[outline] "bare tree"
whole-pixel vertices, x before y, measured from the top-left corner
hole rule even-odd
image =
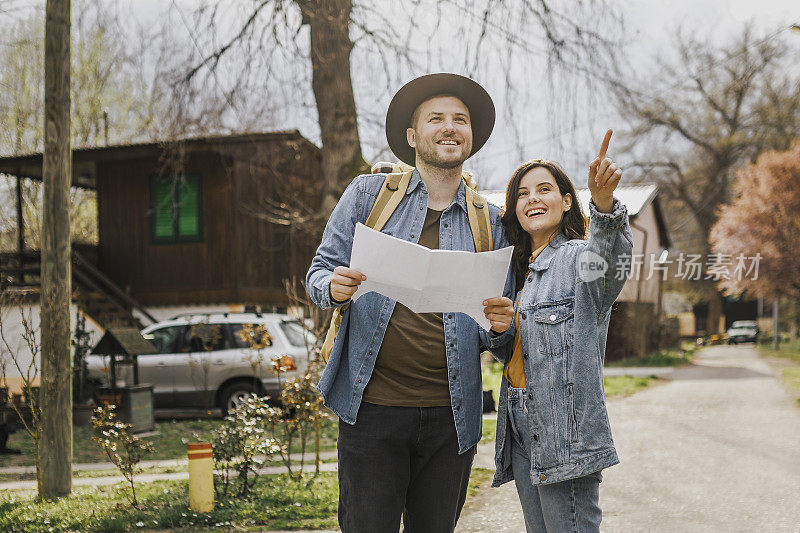
[[[790,69],[791,59],[785,46],[772,35],[758,38],[745,27],[737,41],[724,46],[716,46],[680,31],[675,34],[678,56],[675,60],[658,59],[655,70],[637,85],[617,86],[621,113],[632,123],[627,135],[638,145],[634,153],[640,154],[635,163],[647,179],[657,179],[678,213],[685,216],[670,217],[671,228],[679,243],[694,251],[708,255],[711,251],[709,236],[720,206],[730,198],[730,186],[736,168],[769,148],[786,148],[794,135],[800,134],[800,78]],[[696,282],[699,293],[709,301],[709,333],[717,332],[721,310],[721,300],[713,281]],[[687,240],[687,236],[697,235],[695,240]],[[697,233],[686,230],[697,227]]]
[[[190,340],[190,347],[189,363],[191,379],[194,386],[198,393],[202,395],[203,401],[203,407],[207,415],[211,413],[212,399],[209,382],[212,360],[212,352],[220,349],[223,342],[223,332],[221,324],[211,324],[207,318],[196,324],[192,324],[189,329],[188,336]]]
[[[203,106],[198,112],[200,119],[166,112],[172,103],[193,97],[197,103],[205,101],[195,95],[175,94],[168,75],[173,66],[168,59],[184,46],[161,28],[132,30],[119,20],[126,17],[115,5],[93,0],[75,1],[74,50],[71,64],[73,91],[71,133],[72,143],[79,148],[163,137],[169,140],[178,129],[176,122],[216,124],[212,120],[220,115]],[[0,52],[0,84],[4,97],[0,105],[0,153],[16,155],[41,151],[43,147],[44,109],[42,86],[44,82],[44,18],[41,10],[28,7],[17,17],[9,17],[10,25]],[[97,243],[96,191],[72,187],[70,194],[71,238],[74,242]],[[41,227],[42,183],[23,178],[21,185],[23,204],[23,224],[26,246],[35,250],[41,246]],[[0,250],[16,249],[17,214],[10,202],[14,194],[8,194],[0,212]],[[15,177],[2,177],[8,190],[16,188]]]
[[[16,377],[25,401],[25,407],[19,406],[14,402],[10,403],[15,413],[32,440],[38,485],[40,491],[42,482],[40,454],[41,432],[41,412],[39,388],[40,376],[39,360],[41,344],[39,325],[34,322],[34,314],[31,308],[25,305],[26,295],[5,291],[0,294],[0,377],[6,386]],[[17,337],[12,335],[14,322],[20,323]],[[17,312],[19,317],[11,318]]]
[[[167,74],[175,66],[167,59],[186,46],[163,28],[131,29],[124,21],[131,18],[117,6],[98,0],[79,0],[74,3],[74,42],[71,66],[75,96],[70,105],[74,119],[71,124],[71,140],[76,147],[97,146],[152,138],[170,123],[173,115],[168,112],[172,97],[171,80]],[[0,48],[0,83],[4,96],[0,106],[0,152],[13,155],[41,151],[43,139],[43,101],[41,88],[44,82],[44,28],[43,13],[29,8],[19,20],[12,19],[5,36],[4,46]]]
[[[219,73],[232,74],[237,83],[251,75],[266,80],[267,87],[289,91],[291,106],[306,92],[303,82],[311,82],[322,144],[322,206],[309,221],[318,232],[350,179],[367,168],[362,153],[362,142],[351,74],[351,52],[357,47],[371,51],[371,65],[363,70],[362,79],[387,97],[403,80],[429,71],[441,62],[439,56],[453,51],[435,49],[431,38],[441,31],[453,31],[465,73],[495,76],[498,43],[505,50],[503,68],[506,73],[530,58],[547,58],[551,75],[558,67],[569,76],[588,76],[591,69],[614,63],[616,43],[597,30],[599,23],[620,19],[605,1],[590,1],[561,12],[547,1],[501,0],[485,3],[468,0],[417,0],[399,5],[383,0],[254,0],[245,8],[233,30],[223,30],[231,27],[229,5],[215,0],[198,9],[187,29],[194,37],[196,46],[184,79],[187,85],[200,78],[224,91],[232,107],[238,88],[231,82],[222,88]],[[286,204],[285,223],[295,222],[302,209]],[[368,124],[383,124],[383,113],[363,113]],[[246,57],[245,72],[231,67],[230,57]],[[509,98],[531,91],[526,78]],[[558,76],[536,76],[551,81]],[[570,93],[564,93],[564,101],[572,100]],[[308,43],[303,39],[308,28]],[[306,75],[310,63],[311,78]]]

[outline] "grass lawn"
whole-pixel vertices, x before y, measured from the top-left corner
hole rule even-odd
[[[800,407],[800,341],[795,340],[781,343],[778,351],[773,351],[770,344],[758,344],[757,348],[760,354],[778,370],[784,384],[795,396],[797,405]]]
[[[495,441],[496,437],[496,421],[492,419],[493,420],[485,420],[483,421],[481,442],[491,442]]]
[[[30,532],[49,531],[77,531],[110,532],[142,530],[182,529],[186,531],[210,530],[219,527],[242,531],[262,531],[266,529],[330,528],[336,525],[338,494],[337,473],[321,473],[308,488],[293,482],[281,475],[261,476],[251,496],[247,498],[232,498],[218,502],[214,511],[206,514],[195,514],[188,506],[188,486],[186,481],[163,481],[137,485],[138,509],[132,508],[122,491],[124,486],[91,488],[74,491],[72,496],[53,502],[37,502],[32,496],[16,497],[9,495],[0,496],[0,531]]]
[[[685,343],[679,348],[664,349],[654,353],[641,357],[625,359],[606,363],[607,367],[659,367],[676,366],[691,363],[693,355],[697,348],[696,344]]]
[[[468,487],[467,500],[477,494],[481,489],[485,488],[490,484],[495,472],[493,469],[477,468],[472,468]]]
[[[322,472],[308,487],[294,483],[281,475],[261,476],[251,496],[247,498],[230,498],[218,501],[213,512],[206,514],[195,514],[188,506],[188,490],[186,481],[163,481],[137,485],[138,509],[132,508],[126,498],[123,484],[112,487],[84,488],[75,490],[71,496],[55,502],[38,502],[31,496],[0,495],[0,531],[29,532],[58,532],[65,531],[116,532],[136,530],[148,531],[174,529],[185,531],[210,531],[220,528],[237,531],[259,531],[279,529],[320,529],[337,527],[338,486],[337,473]],[[489,484],[494,473],[491,469],[474,468],[468,486],[468,499]]]
[[[604,384],[606,396],[608,398],[620,396],[627,396],[646,388],[659,380],[657,376],[636,377],[638,376],[612,376],[604,378]]]
[[[154,453],[147,455],[143,460],[155,460],[185,458],[187,454],[186,442],[209,441],[212,430],[222,423],[222,419],[196,419],[187,420],[160,421],[155,424],[155,435],[145,438],[153,445]],[[92,429],[88,427],[74,427],[73,432],[73,463],[107,462],[107,458],[100,449],[92,440]],[[20,449],[23,453],[19,455],[0,455],[0,466],[29,466],[34,464],[33,447],[32,439],[22,427],[8,439],[8,447]],[[321,447],[322,451],[335,449],[335,444],[338,434],[338,424],[332,420],[326,420],[322,426],[321,439]],[[299,444],[292,450],[299,453]]]
[[[781,358],[800,364],[800,340],[796,340],[792,341],[784,341],[779,344],[779,351],[773,351],[771,343],[767,344],[757,344],[757,348],[760,354],[764,356]]]
[[[781,376],[785,384],[797,394],[796,402],[800,407],[800,366],[795,367],[790,367],[781,369]]]
[[[493,362],[482,366],[482,376],[483,390],[492,390],[495,402],[495,406],[498,406],[503,368],[503,364],[498,362]]]

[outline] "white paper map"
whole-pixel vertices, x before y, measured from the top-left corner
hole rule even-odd
[[[395,300],[417,313],[434,312],[438,313],[461,312],[470,316],[482,327],[488,331],[490,324],[483,312],[483,299],[502,296],[513,250],[511,246],[495,251],[478,253],[447,250],[434,250],[384,234],[359,223],[356,227],[349,267],[364,274],[367,278],[352,296],[353,302],[371,290]]]

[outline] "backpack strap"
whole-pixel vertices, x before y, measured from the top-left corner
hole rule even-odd
[[[400,173],[392,173],[388,174],[365,223],[365,225],[380,232],[402,200],[407,190],[413,171]]]
[[[488,202],[472,188],[465,184],[466,202],[470,228],[473,236],[476,252],[489,251],[493,249],[493,243],[490,218],[488,206]]]
[[[486,200],[481,195],[477,193],[477,184],[471,172],[462,170],[462,179],[465,184],[468,216],[476,251],[489,251],[493,249],[493,241],[491,227],[491,222]],[[402,162],[394,163],[384,163],[376,164],[375,169],[391,168],[393,172],[412,172],[415,168]]]
[[[365,225],[378,231],[382,229],[402,200],[407,190],[413,172],[413,171],[391,173],[387,175],[370,212],[367,218]],[[342,321],[342,316],[345,310],[349,307],[349,303],[334,309],[329,328],[321,350],[321,356],[326,365],[331,352]]]

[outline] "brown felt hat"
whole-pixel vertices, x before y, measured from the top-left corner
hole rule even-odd
[[[488,92],[476,82],[467,77],[450,73],[436,73],[419,77],[405,84],[394,96],[388,108],[386,120],[386,135],[390,149],[400,160],[412,166],[415,166],[415,149],[408,144],[406,132],[410,126],[413,113],[422,102],[437,95],[452,95],[458,97],[468,108],[472,127],[473,143],[470,156],[474,155],[488,140],[495,122],[495,107]]]

